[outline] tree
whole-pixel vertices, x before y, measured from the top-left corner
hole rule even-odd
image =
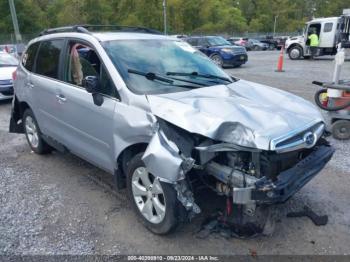
[[[342,13],[342,9],[350,7],[350,0],[167,0],[168,24],[171,33],[195,33],[212,34],[225,33],[232,34],[233,32],[242,33],[246,31],[253,32],[273,32],[275,17],[277,17],[277,31],[294,31],[301,28],[303,24],[314,16],[317,17],[338,16]],[[46,28],[76,24],[112,24],[142,26],[149,27],[163,31],[163,25],[162,0],[15,0],[16,9],[21,33],[37,33]],[[7,0],[1,0],[0,5],[0,29],[3,34],[11,34],[13,30],[11,17]]]

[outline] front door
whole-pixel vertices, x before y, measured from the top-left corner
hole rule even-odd
[[[337,26],[337,22],[333,22],[329,21],[331,22],[326,22],[322,24],[322,26],[320,36],[320,42],[319,47],[324,48],[333,48],[335,45],[335,41]]]
[[[57,96],[62,97],[63,112],[61,117],[66,127],[65,138],[64,144],[68,146],[71,151],[85,159],[106,170],[112,172],[115,165],[113,150],[114,112],[116,104],[119,103],[116,97],[117,91],[103,65],[93,48],[85,44],[74,41],[69,41],[68,45],[64,70],[64,83],[60,84],[57,90]],[[88,76],[93,76],[98,77],[100,84],[100,94],[103,98],[103,103],[99,106],[94,103],[92,94],[88,93],[83,86],[83,80]]]

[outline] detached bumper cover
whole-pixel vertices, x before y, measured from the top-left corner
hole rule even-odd
[[[11,133],[24,133],[24,130],[22,121],[20,121],[21,119],[21,115],[19,103],[16,97],[13,98],[12,103],[11,116],[10,120],[9,131]]]
[[[256,203],[267,204],[282,203],[286,201],[305,185],[308,182],[321,171],[331,158],[335,150],[330,145],[323,145],[321,146],[317,146],[314,151],[292,168],[280,173],[276,181],[272,182],[264,177],[256,182],[256,187],[251,190],[251,200],[256,201]]]

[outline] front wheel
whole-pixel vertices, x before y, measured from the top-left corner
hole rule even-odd
[[[127,185],[129,197],[132,202],[135,211],[143,224],[152,232],[156,234],[165,234],[169,233],[177,227],[184,219],[186,214],[184,208],[177,198],[177,193],[172,184],[162,182],[152,174],[148,172],[141,158],[142,158],[143,153],[139,153],[130,161],[127,170]]]
[[[215,54],[216,55],[213,55],[210,57],[213,62],[220,67],[224,66],[223,65],[223,61],[221,57],[219,55]]]
[[[301,58],[302,56],[302,51],[301,47],[297,46],[293,46],[295,47],[291,47],[288,52],[289,58],[292,60],[297,60]]]

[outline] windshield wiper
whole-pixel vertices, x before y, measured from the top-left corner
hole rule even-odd
[[[150,72],[145,73],[145,72],[140,71],[132,69],[128,69],[128,72],[131,73],[143,76],[147,79],[152,81],[157,80],[170,84],[172,84],[174,81],[170,79],[162,77],[154,73]]]
[[[210,74],[201,74],[197,72],[188,73],[180,72],[168,72],[165,74],[172,76],[192,76],[205,78],[212,79],[217,79],[232,83],[232,82],[233,81],[228,78],[214,75]]]
[[[197,85],[202,86],[206,86],[205,84],[187,80],[176,78],[168,77],[164,77],[159,75],[152,72],[144,72],[132,69],[128,69],[128,72],[131,73],[143,76],[147,79],[152,81],[157,80],[164,82],[171,85],[176,86],[188,88],[195,88],[195,86],[187,85],[174,84],[174,81],[180,81]]]

